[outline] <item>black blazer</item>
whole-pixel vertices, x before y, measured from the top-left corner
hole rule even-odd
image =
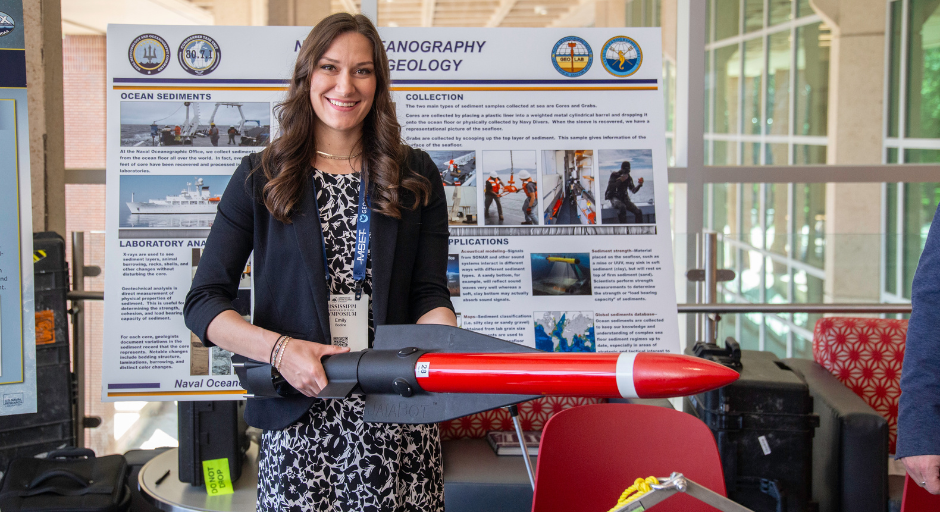
[[[206,337],[207,326],[221,312],[232,309],[240,276],[252,251],[254,255],[252,270],[254,281],[254,324],[275,332],[314,342],[329,343],[331,339],[321,236],[311,178],[288,225],[274,219],[260,199],[266,180],[261,172],[251,173],[260,163],[260,153],[245,156],[227,185],[184,306],[184,316],[187,327],[207,346],[213,345]],[[372,257],[373,317],[375,325],[415,323],[425,313],[439,307],[453,308],[446,283],[446,271],[449,237],[445,194],[440,174],[426,152],[409,149],[408,167],[429,180],[432,186],[428,204],[414,210],[406,209],[414,201],[403,191],[401,217],[397,220],[375,212],[372,219],[370,248]],[[283,429],[299,419],[316,399],[302,396],[294,398],[270,399],[248,399],[245,417],[249,425],[264,429]]]

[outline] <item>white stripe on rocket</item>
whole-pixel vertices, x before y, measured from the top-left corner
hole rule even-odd
[[[618,389],[623,398],[637,398],[637,394],[634,383],[633,369],[637,353],[621,353],[617,359],[616,370],[616,377]]]

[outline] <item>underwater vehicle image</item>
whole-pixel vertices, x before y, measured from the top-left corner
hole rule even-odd
[[[591,295],[590,253],[532,253],[531,258],[531,264],[533,295]]]

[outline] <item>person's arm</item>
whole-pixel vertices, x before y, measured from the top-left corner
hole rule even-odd
[[[912,312],[908,327],[902,373],[898,423],[897,456],[904,464],[911,477],[933,494],[940,494],[940,371],[940,266],[940,212],[935,214],[913,282],[912,297]]]
[[[254,221],[254,178],[251,174],[251,160],[246,156],[231,178],[219,204],[218,210],[184,306],[184,319],[188,328],[207,346],[216,345],[237,354],[262,362],[269,362],[272,348],[280,334],[253,325],[244,320],[234,309],[232,302],[236,296],[240,278],[253,247]],[[307,396],[313,396],[326,385],[326,377],[319,362],[321,356],[347,350],[300,340],[292,340],[286,347],[280,370],[289,383]]]
[[[449,243],[449,234],[446,199],[442,181],[433,171],[435,167],[429,156],[424,152],[415,152],[417,157],[409,160],[415,171],[421,174],[431,182],[431,191],[428,204],[420,208],[421,212],[421,225],[411,282],[409,297],[414,323],[442,323],[448,325],[457,325],[446,280],[446,273]]]
[[[446,307],[438,307],[421,316],[416,322],[416,324],[435,324],[448,325],[456,327],[457,325],[455,313],[450,309]]]
[[[642,182],[638,187],[634,182],[631,176],[627,180],[627,185],[631,192],[635,194],[639,191],[642,185]]]
[[[278,357],[279,362],[278,371],[292,386],[306,396],[311,397],[316,396],[328,383],[321,361],[322,357],[338,353],[348,352],[349,348],[323,344],[293,338],[282,347],[283,355]],[[233,309],[218,314],[210,323],[207,330],[207,336],[214,344],[232,352],[259,361],[274,364],[270,359],[272,350],[281,334],[248,323]]]

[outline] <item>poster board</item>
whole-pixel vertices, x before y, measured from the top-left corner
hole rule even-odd
[[[511,341],[552,351],[679,351],[669,220],[660,30],[647,28],[561,29],[381,28],[393,79],[393,97],[405,142],[428,152],[444,179],[451,233],[447,280],[461,327]],[[203,348],[182,322],[182,306],[221,193],[242,155],[261,150],[278,131],[272,109],[282,98],[307,27],[203,27],[111,25],[108,34],[107,255],[110,271],[106,283],[103,400],[185,400],[241,398],[224,350]],[[240,283],[236,309],[250,319],[251,283],[249,263]],[[213,144],[209,120],[217,121],[219,140]],[[500,180],[498,192],[485,184],[492,174]],[[629,177],[620,171],[629,162]]]
[[[0,254],[0,416],[37,412],[35,326],[33,290],[32,221],[29,163],[24,25],[22,4],[21,0],[0,0],[0,79],[0,180],[5,186],[0,188]]]

